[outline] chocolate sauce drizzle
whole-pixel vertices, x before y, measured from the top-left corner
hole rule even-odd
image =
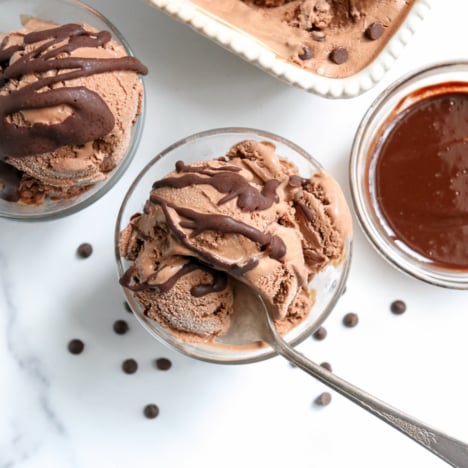
[[[261,192],[250,184],[244,176],[235,173],[234,166],[223,167],[221,171],[217,171],[216,169],[190,166],[185,165],[182,161],[177,161],[176,166],[177,172],[189,173],[179,177],[167,177],[158,181],[153,184],[153,189],[164,187],[176,188],[178,189],[194,185],[210,185],[219,192],[227,194],[218,201],[219,206],[237,197],[237,205],[241,210],[251,212],[257,210],[261,211],[270,208],[273,204],[279,200],[276,190],[280,182],[275,179],[268,180],[264,185]],[[210,177],[201,177],[196,174],[201,174]]]
[[[180,243],[201,258],[202,262],[192,259],[184,265],[170,278],[163,283],[155,284],[158,273],[153,274],[143,283],[138,282],[137,275],[138,271],[135,266],[131,266],[120,279],[120,284],[133,291],[140,291],[155,289],[161,292],[169,291],[181,277],[197,269],[204,269],[213,275],[213,283],[193,286],[190,293],[195,297],[200,297],[210,293],[224,290],[227,284],[227,272],[236,276],[243,275],[257,266],[259,261],[255,258],[251,258],[243,265],[233,264],[224,262],[207,250],[197,247],[190,239],[206,231],[240,234],[260,245],[272,259],[281,259],[286,253],[287,249],[283,240],[278,236],[263,232],[250,225],[226,215],[205,213],[201,213],[191,209],[179,206],[163,198],[153,191],[150,196],[150,202],[160,206],[163,211],[168,228]],[[179,188],[200,184],[209,184],[222,193],[228,194],[220,200],[219,205],[238,196],[238,208],[250,211],[266,209],[279,199],[275,191],[280,182],[273,179],[266,182],[261,192],[250,185],[246,179],[239,174],[240,168],[233,166],[227,166],[211,168],[185,165],[181,160],[176,163],[177,172],[188,173],[179,177],[169,177],[153,183],[153,189],[164,187]],[[182,220],[178,224],[171,216],[170,210],[174,210]],[[191,229],[191,234],[187,235],[184,229]]]
[[[198,254],[203,258],[205,262],[214,267],[216,267],[229,270],[232,274],[243,274],[257,266],[258,260],[251,258],[246,264],[242,266],[234,264],[233,265],[229,265],[219,260],[218,258],[207,251],[198,248],[190,242],[183,230],[179,229],[175,222],[171,218],[168,208],[176,208],[178,207],[167,202],[163,199],[154,194],[151,194],[150,198],[152,202],[161,206],[168,226],[173,234],[181,244],[190,250]]]
[[[213,275],[213,283],[209,284],[202,284],[196,285],[191,288],[191,295],[195,297],[201,297],[213,292],[221,292],[226,288],[227,284],[227,277],[226,273],[211,269],[210,270]]]
[[[218,171],[230,171],[237,172],[241,171],[241,168],[237,166],[227,166],[227,165],[216,167],[209,168],[197,166],[189,165],[185,165],[184,161],[178,160],[175,165],[176,170],[178,173],[183,172],[190,172],[208,174],[212,175]]]
[[[314,225],[315,221],[315,216],[311,209],[303,202],[298,200],[297,202],[296,200],[296,205],[300,208],[306,217],[309,222],[313,225]]]
[[[181,207],[167,201],[152,192],[150,199],[153,203],[160,205],[163,210],[166,220],[171,231],[182,244],[189,249],[195,252],[209,264],[227,271],[235,275],[242,275],[254,268],[258,265],[258,259],[250,258],[244,265],[230,264],[222,261],[218,258],[207,251],[196,247],[188,238],[184,231],[179,228],[170,216],[169,208],[175,210],[177,214],[187,221],[180,221],[180,227],[186,228],[192,230],[190,237],[194,237],[205,231],[210,230],[218,232],[240,234],[259,244],[268,251],[270,257],[278,259],[284,256],[286,252],[286,246],[283,240],[277,236],[272,236],[271,233],[265,233],[247,224],[224,215],[200,213],[190,209]]]
[[[7,201],[14,202],[18,201],[19,197],[18,189],[21,179],[22,175],[21,171],[17,170],[15,167],[11,166],[0,160],[0,198],[1,198]]]
[[[288,180],[288,185],[294,188],[302,186],[304,186],[309,180],[298,175],[291,175]]]
[[[24,36],[24,45],[5,48],[5,44],[0,44],[0,89],[10,80],[19,80],[23,75],[55,72],[8,94],[0,96],[0,160],[9,157],[20,158],[53,151],[65,145],[80,145],[104,136],[112,130],[115,124],[114,117],[104,100],[96,93],[83,86],[59,88],[43,91],[56,83],[113,71],[132,71],[142,74],[147,74],[147,68],[135,58],[129,56],[105,59],[99,58],[59,57],[60,54],[68,54],[79,48],[86,47],[102,47],[111,40],[111,35],[108,31],[90,32],[77,24],[67,24],[59,27],[29,33]],[[8,121],[7,117],[20,111],[52,107],[67,104],[74,112],[61,123],[50,125],[39,122],[25,128]],[[27,45],[33,44],[46,41],[30,52],[25,52]],[[23,55],[10,64],[13,55],[22,51]],[[1,170],[0,179],[5,184],[5,176]]]
[[[136,292],[154,289],[162,293],[170,291],[175,285],[180,278],[189,273],[198,269],[206,271],[212,275],[213,279],[213,283],[194,285],[190,291],[191,295],[195,297],[201,297],[214,292],[221,292],[227,287],[227,275],[223,272],[215,270],[192,259],[186,263],[173,275],[163,283],[153,283],[159,273],[157,272],[150,276],[145,282],[137,283],[132,283],[137,273],[137,268],[134,266],[130,267],[119,280],[121,285],[131,290]]]

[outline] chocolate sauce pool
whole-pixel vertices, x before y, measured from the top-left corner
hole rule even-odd
[[[420,90],[413,96],[418,100],[399,114],[383,131],[375,147],[375,198],[382,214],[392,231],[394,240],[402,242],[433,265],[457,270],[468,269],[468,83],[444,83]]]

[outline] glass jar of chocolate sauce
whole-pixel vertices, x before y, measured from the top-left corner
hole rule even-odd
[[[468,63],[448,63],[421,70],[401,80],[382,93],[372,105],[360,125],[352,149],[350,172],[353,200],[360,223],[371,242],[386,259],[403,271],[417,278],[436,285],[460,289],[468,289]]]

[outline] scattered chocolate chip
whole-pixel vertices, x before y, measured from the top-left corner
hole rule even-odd
[[[347,313],[343,318],[343,324],[347,327],[354,327],[358,324],[359,320],[358,316],[356,313],[350,312],[351,313]]]
[[[124,305],[124,307],[127,312],[129,313],[133,313],[133,312],[128,303],[125,300]]]
[[[368,28],[365,31],[365,36],[370,40],[375,40],[379,39],[382,35],[384,31],[384,28],[382,24],[378,22],[373,22],[375,23],[370,24]]]
[[[84,342],[79,339],[72,339],[68,344],[68,349],[71,354],[80,354],[84,349]]]
[[[157,405],[153,404],[149,404],[147,405],[146,405],[143,411],[145,417],[149,419],[153,419],[157,417],[159,414],[159,409]]]
[[[313,338],[320,341],[325,339],[327,335],[327,330],[322,326],[321,326],[312,334]]]
[[[328,392],[324,392],[318,396],[315,400],[315,403],[320,406],[327,406],[331,401],[331,394]]]
[[[322,31],[312,31],[311,34],[311,36],[314,41],[321,42],[325,41],[325,39],[326,37],[324,32]]]
[[[326,362],[323,362],[319,365],[322,367],[326,369],[330,372],[332,372],[332,367],[330,363]]]
[[[92,245],[88,243],[81,243],[77,249],[77,255],[81,258],[86,258],[90,257],[93,251]]]
[[[330,52],[329,57],[331,61],[338,65],[342,64],[348,60],[348,52],[346,48],[342,47],[337,47]]]
[[[133,359],[126,359],[122,364],[122,369],[125,373],[129,374],[133,374],[137,371],[138,367],[138,363]]]
[[[156,367],[160,370],[164,370],[164,371],[168,370],[172,367],[172,363],[169,359],[165,358],[159,358],[155,360]]]
[[[122,335],[126,333],[129,329],[129,327],[126,321],[122,320],[116,320],[113,325],[113,329],[116,334]]]
[[[298,56],[301,60],[308,60],[312,58],[313,58],[314,55],[312,50],[310,47],[304,46],[303,49],[302,53],[299,53]]]
[[[403,314],[406,310],[406,304],[404,301],[400,300],[396,300],[392,302],[390,306],[390,309],[392,313],[398,315]]]

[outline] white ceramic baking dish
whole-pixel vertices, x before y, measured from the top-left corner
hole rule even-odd
[[[433,0],[416,0],[407,16],[391,39],[371,63],[359,72],[352,76],[344,78],[327,78],[297,66],[279,57],[266,46],[251,36],[232,27],[226,22],[206,13],[203,9],[188,0],[147,0],[148,3],[160,9],[176,19],[186,24],[217,43],[274,76],[288,83],[312,93],[331,98],[348,98],[356,96],[368,90],[378,82],[390,68],[427,15],[430,11]]]

